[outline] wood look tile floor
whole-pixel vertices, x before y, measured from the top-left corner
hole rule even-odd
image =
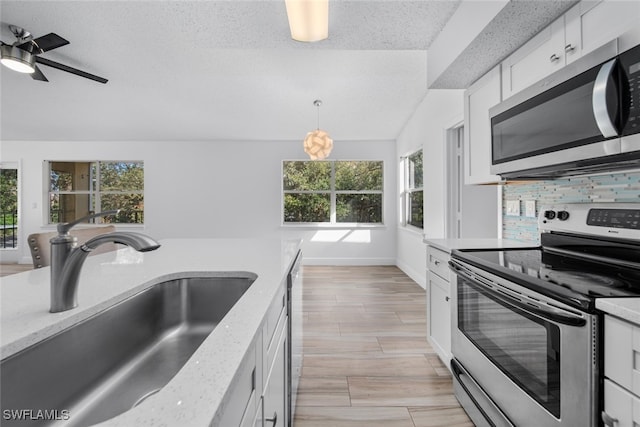
[[[442,426],[473,427],[472,423],[454,397],[450,373],[430,346],[426,338],[426,297],[423,289],[395,266],[341,267],[305,266],[303,270],[304,283],[303,298],[303,362],[294,427],[427,427]]]

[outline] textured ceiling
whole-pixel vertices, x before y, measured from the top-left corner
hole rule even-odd
[[[426,67],[427,49],[459,6],[459,1],[420,1],[378,0],[330,1],[330,39],[309,45],[290,40],[284,0],[110,1],[0,1],[0,41],[13,43],[7,24],[20,25],[38,36],[54,31],[72,43],[42,56],[110,79],[106,86],[41,65],[50,82],[45,84],[6,69],[0,68],[0,140],[227,140],[232,139],[299,140],[316,127],[316,110],[312,100],[323,99],[319,123],[337,140],[395,139],[427,91]],[[458,87],[467,75],[445,83],[441,87]],[[494,36],[482,42],[484,46],[501,40]],[[457,72],[451,66],[447,74]]]

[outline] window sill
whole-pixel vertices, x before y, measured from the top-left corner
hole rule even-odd
[[[398,229],[410,234],[416,235],[421,237],[422,239],[424,236],[424,230],[417,227],[410,226],[404,225],[400,225],[399,224]]]

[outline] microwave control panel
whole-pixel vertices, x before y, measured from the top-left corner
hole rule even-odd
[[[625,71],[621,75],[628,80],[626,85],[629,89],[628,98],[629,115],[623,130],[622,135],[628,135],[640,132],[640,45],[620,55],[620,63]]]

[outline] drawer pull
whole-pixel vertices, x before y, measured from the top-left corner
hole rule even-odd
[[[273,417],[271,418],[266,418],[265,421],[273,423],[273,427],[275,427],[277,424],[277,412],[274,412]]]
[[[552,62],[556,62],[560,60],[560,57],[556,54],[554,54],[550,56],[550,61]]]
[[[567,44],[564,49],[566,53],[569,53],[575,50],[577,48],[571,44]]]
[[[609,427],[613,427],[618,423],[618,419],[612,417],[604,411],[601,414],[602,420],[605,425]]]
[[[434,263],[437,267],[440,263],[440,261],[439,260],[435,260]]]

